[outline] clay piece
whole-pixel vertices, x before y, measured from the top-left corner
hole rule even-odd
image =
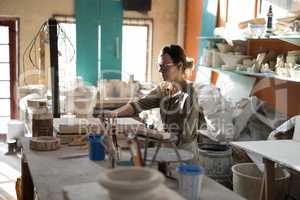
[[[120,200],[118,199],[127,200],[152,200],[155,195],[157,197],[154,199],[163,199],[165,200],[170,199],[174,200],[174,196],[170,195],[173,198],[168,198],[168,195],[160,193],[161,198],[157,196],[157,190],[161,187],[164,180],[164,176],[156,170],[148,168],[131,167],[129,168],[117,168],[113,170],[107,171],[109,172],[103,174],[100,180],[100,184],[109,191],[109,195],[111,200]]]
[[[31,138],[29,143],[30,147],[30,149],[38,151],[51,151],[59,149],[60,145],[60,142],[58,138],[53,137],[49,136],[43,136],[39,137],[35,137]]]

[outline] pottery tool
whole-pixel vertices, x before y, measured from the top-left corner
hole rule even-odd
[[[62,159],[73,159],[78,158],[87,157],[89,154],[85,152],[86,153],[81,153],[66,155],[64,155],[58,158]]]
[[[60,143],[59,139],[54,137],[48,136],[43,136],[39,137],[35,137],[31,138],[29,143],[30,147],[32,150],[43,151],[49,151],[56,150],[60,147]]]
[[[113,144],[115,147],[116,155],[116,159],[118,160],[120,159],[120,155],[119,148],[120,148],[118,144],[117,138],[116,127],[116,119],[114,118],[110,119],[112,120],[111,125],[111,130],[112,136],[111,134]]]
[[[131,153],[134,166],[135,166],[139,167],[144,166],[143,160],[141,154],[141,150],[140,145],[135,135],[131,133],[131,134],[128,135],[128,142],[129,148]]]

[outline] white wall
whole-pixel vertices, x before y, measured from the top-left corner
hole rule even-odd
[[[161,49],[166,45],[173,44],[177,42],[177,16],[178,0],[152,0],[152,9],[150,12],[143,14],[138,12],[132,11],[124,11],[124,17],[129,18],[138,18],[153,19],[153,35],[152,56],[152,80],[156,82],[160,81],[160,76],[158,72],[156,67],[157,59]]]
[[[0,0],[0,17],[16,17],[20,19],[20,28],[19,35],[20,45],[19,49],[20,63],[20,72],[22,73],[23,66],[22,63],[22,56],[25,49],[36,33],[43,22],[53,15],[74,15],[74,0]],[[160,78],[156,68],[157,57],[162,46],[177,42],[177,7],[178,5],[177,0],[152,0],[152,10],[146,14],[142,14],[134,11],[128,11],[124,12],[124,17],[131,18],[145,18],[153,20],[153,41],[152,64],[152,74],[153,80],[157,82]],[[37,77],[32,76],[26,80],[27,84],[32,83],[38,83]],[[27,58],[25,65],[25,71],[27,72],[33,69]],[[49,70],[49,52],[46,50],[46,66]]]
[[[19,54],[20,72],[23,73],[22,69],[23,69],[22,59],[23,53],[25,49],[33,38],[35,34],[38,30],[42,23],[48,20],[48,18],[55,14],[74,15],[74,0],[41,0],[0,0],[0,17],[15,17],[19,18],[19,28],[20,26],[19,35],[19,39],[20,43],[19,50]],[[32,83],[38,83],[37,76],[31,76],[26,79],[27,84]],[[26,56],[27,62],[25,62],[25,69],[27,72],[33,69]],[[46,51],[46,67],[49,67],[49,53],[50,52]],[[45,49],[48,50],[48,48]]]

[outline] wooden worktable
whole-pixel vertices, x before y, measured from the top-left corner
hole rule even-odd
[[[38,195],[39,200],[63,200],[62,191],[64,186],[90,182],[93,181],[98,181],[100,174],[108,168],[109,164],[108,162],[96,162],[90,161],[88,157],[84,157],[72,159],[60,159],[60,157],[84,152],[78,150],[78,147],[63,147],[56,151],[44,152],[32,151],[29,147],[29,138],[22,138],[21,143],[22,141],[23,152],[25,155],[28,164],[29,172],[30,172],[35,189]]]
[[[109,200],[109,197],[107,195],[107,191],[97,183],[86,183],[86,184],[67,186],[64,189],[64,196],[65,196],[67,200],[76,200],[87,199],[86,197],[88,196],[88,200]],[[209,178],[205,176],[203,178],[202,188],[200,194],[200,200],[246,200]],[[177,189],[177,184],[172,184],[169,179],[169,181],[167,180],[165,184],[171,189],[176,191]],[[164,192],[168,192],[166,191],[161,191]]]
[[[67,187],[74,186],[81,184],[97,182],[99,180],[100,174],[106,170],[109,166],[108,161],[97,161],[99,162],[90,161],[87,156],[79,158],[67,159],[63,159],[60,157],[71,155],[78,153],[85,153],[83,152],[79,152],[78,147],[74,147],[62,146],[58,151],[44,152],[32,151],[29,147],[29,138],[22,138],[23,154],[26,158],[28,172],[22,162],[22,177],[25,172],[25,179],[32,179],[37,195],[39,200],[63,200],[63,189]],[[203,179],[203,187],[201,195],[201,200],[213,200],[217,199],[230,200],[243,200],[238,195],[212,180],[206,177]],[[30,183],[31,180],[23,180],[23,183]],[[32,191],[27,186],[27,195]],[[92,196],[84,199],[93,200]],[[26,173],[30,173],[30,176],[26,176]],[[25,200],[31,199],[29,197]]]
[[[232,142],[231,144],[244,150],[248,152],[257,154],[267,159],[275,162],[300,172],[300,142],[293,140],[268,140],[266,141],[260,141],[238,142]]]
[[[268,140],[266,141],[259,141],[237,142],[232,142],[231,144],[244,150],[248,152],[253,153],[262,157],[264,164],[264,178],[261,189],[260,199],[271,200],[275,199],[275,162],[295,170],[300,173],[300,142],[293,140]]]

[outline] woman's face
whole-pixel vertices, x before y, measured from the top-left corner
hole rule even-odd
[[[178,64],[174,64],[172,59],[169,54],[164,54],[160,56],[158,60],[158,67],[159,71],[161,74],[164,81],[173,81],[178,80],[181,74],[180,67],[179,69]],[[179,64],[181,64],[180,62]]]

